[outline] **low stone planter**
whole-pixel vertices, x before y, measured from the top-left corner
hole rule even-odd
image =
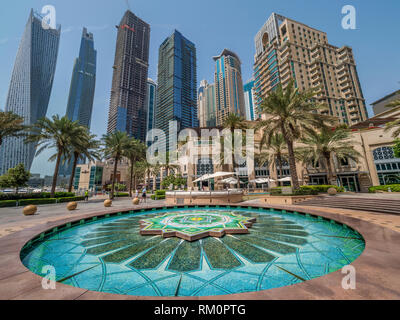
[[[29,205],[23,208],[23,214],[27,216],[32,215],[34,215],[35,214],[37,210],[37,206],[35,205]]]
[[[268,204],[271,204],[290,205],[304,201],[316,197],[313,195],[300,195],[296,196],[266,196],[262,198],[262,201]]]
[[[112,203],[112,200],[108,199],[104,201],[104,207],[111,207]]]
[[[166,203],[172,205],[178,204],[193,205],[209,205],[211,204],[216,205],[230,203],[238,203],[243,201],[243,190],[231,190],[229,191],[170,191],[166,192]]]

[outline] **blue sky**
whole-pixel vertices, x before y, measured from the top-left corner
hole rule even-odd
[[[399,34],[400,24],[398,16],[400,12],[400,1],[396,0],[374,1],[370,0],[289,0],[282,1],[270,0],[204,0],[200,1],[188,0],[129,0],[130,7],[133,12],[151,25],[150,61],[149,76],[156,80],[157,70],[158,48],[164,39],[176,28],[197,46],[198,85],[202,78],[212,82],[214,69],[212,56],[218,55],[225,47],[235,51],[242,60],[243,81],[251,79],[254,51],[254,36],[273,11],[326,32],[330,43],[337,46],[348,45],[353,48],[362,87],[367,105],[385,95],[400,88],[400,47]],[[52,5],[56,7],[57,23],[63,25],[58,60],[53,89],[47,115],[65,114],[74,59],[78,56],[82,27],[85,26],[94,34],[95,46],[98,52],[96,89],[91,130],[100,137],[106,130],[116,36],[116,26],[127,8],[126,0],[2,0],[0,15],[0,108],[4,109],[10,79],[16,53],[29,13],[30,8],[40,11],[44,5]],[[341,26],[341,8],[348,3],[356,8],[357,18],[357,30],[344,30]],[[32,173],[52,174],[54,163],[47,163],[48,151],[33,161]]]

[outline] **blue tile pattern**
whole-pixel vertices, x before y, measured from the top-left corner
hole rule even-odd
[[[130,295],[153,296],[206,296],[257,291],[286,286],[322,276],[339,269],[355,260],[364,251],[365,243],[360,234],[349,227],[333,221],[314,216],[267,209],[252,208],[218,207],[202,208],[181,208],[133,212],[89,221],[81,221],[29,242],[21,252],[21,258],[24,265],[36,274],[44,276],[41,269],[47,264],[55,267],[57,281],[73,286],[96,291]],[[220,239],[210,237],[191,242],[176,238],[163,238],[158,235],[139,235],[139,220],[166,214],[174,211],[191,214],[195,212],[212,213],[228,212],[257,219],[247,234],[226,235]]]

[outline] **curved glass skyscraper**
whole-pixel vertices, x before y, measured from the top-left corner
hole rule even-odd
[[[81,124],[90,128],[95,89],[96,75],[96,63],[97,53],[94,47],[94,41],[93,34],[88,32],[86,28],[83,29],[80,48],[79,57],[75,59],[72,76],[66,113],[67,117],[73,121],[77,121]],[[70,161],[62,165],[59,172],[59,176],[69,176],[72,172],[72,163]],[[78,163],[84,163],[81,159]]]
[[[59,26],[55,29],[47,28],[43,28],[42,23],[43,17],[31,10],[24,32],[21,39],[15,62],[5,107],[5,111],[11,111],[23,117],[25,125],[32,125],[39,119],[46,115],[54,78],[60,38],[61,27]],[[26,169],[30,170],[36,151],[36,144],[24,144],[24,137],[9,137],[4,140],[0,152],[0,174],[4,174],[10,168],[15,167],[18,163],[23,163]]]

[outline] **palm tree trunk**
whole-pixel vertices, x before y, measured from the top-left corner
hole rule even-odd
[[[114,192],[116,177],[118,162],[119,160],[117,156],[116,158],[114,158],[115,163],[114,164],[113,177],[112,182],[112,186],[111,195],[110,199],[114,199]]]
[[[327,172],[328,184],[331,184],[333,179],[332,169],[330,156],[325,155],[324,157],[325,157],[327,168]]]
[[[132,197],[132,193],[133,181],[133,162],[131,162],[130,169],[130,179],[129,192],[129,196]]]
[[[278,176],[278,179],[283,177],[283,169],[282,158],[280,152],[279,154],[278,152],[277,157],[279,168],[279,172],[277,172]],[[279,180],[278,182],[278,186],[282,185],[281,184]]]
[[[56,164],[54,173],[52,181],[51,195],[49,196],[52,198],[54,198],[57,181],[59,171],[59,167],[61,158],[62,151],[61,148],[58,148],[57,156],[56,160]]]
[[[71,175],[69,181],[69,183],[68,192],[72,192],[72,188],[73,182],[74,177],[76,168],[79,155],[76,153],[74,153],[74,157],[72,170]]]
[[[233,172],[236,172],[235,167],[235,154],[233,151],[232,156],[233,168]],[[236,175],[237,181],[237,188],[240,189],[240,186],[239,173]]]
[[[295,190],[299,189],[299,184],[297,172],[296,167],[295,157],[293,143],[290,139],[287,139],[288,153],[288,157],[290,170],[292,182],[292,185]]]

